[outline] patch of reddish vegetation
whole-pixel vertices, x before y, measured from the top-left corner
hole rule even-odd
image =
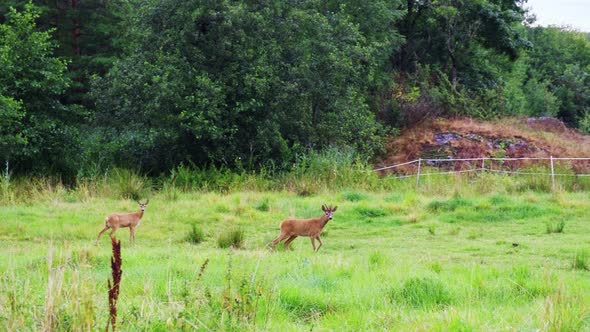
[[[551,156],[556,157],[590,157],[590,136],[582,134],[575,130],[568,128],[560,121],[554,118],[543,117],[520,119],[516,118],[504,119],[497,121],[487,122],[464,118],[456,119],[438,119],[423,123],[403,131],[400,136],[391,139],[387,145],[387,152],[377,164],[377,167],[399,164],[420,158],[427,159],[501,157],[517,158],[530,157],[547,158]],[[590,161],[560,161],[562,166],[573,169],[577,173],[590,173]],[[449,169],[463,169],[475,166],[476,162],[455,163],[426,161],[428,165],[441,167]],[[534,163],[530,161],[504,161],[503,166],[512,169],[530,166]],[[402,173],[410,173],[415,171],[415,164],[397,170]]]

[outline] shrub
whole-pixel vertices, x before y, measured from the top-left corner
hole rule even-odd
[[[192,224],[191,231],[187,234],[186,239],[186,241],[192,244],[198,244],[204,241],[205,237],[204,233],[200,227],[196,224]]]
[[[218,239],[218,246],[221,248],[227,248],[231,247],[236,248],[241,248],[243,245],[245,236],[243,230],[238,228],[239,229],[231,229],[221,234]]]

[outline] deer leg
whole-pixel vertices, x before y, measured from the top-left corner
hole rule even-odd
[[[112,226],[111,231],[109,234],[110,237],[113,238],[114,234],[117,230],[119,228],[113,227]]]
[[[135,229],[134,227],[130,227],[130,241],[133,245],[135,241]]]
[[[319,246],[317,247],[316,252],[319,251],[320,247],[322,246],[322,242],[319,235],[317,235],[316,238],[319,242]]]
[[[293,236],[290,236],[284,244],[285,248],[288,249],[291,242],[296,238],[298,237],[295,235],[291,235]]]
[[[316,251],[315,241],[315,237],[311,236],[310,237],[312,245],[314,251]]]
[[[281,233],[277,238],[272,241],[272,247],[274,248],[276,245],[277,244],[283,240],[287,237],[287,234]]]
[[[100,238],[103,233],[108,229],[109,229],[109,226],[104,225],[106,226],[99,232],[96,242],[98,244]]]

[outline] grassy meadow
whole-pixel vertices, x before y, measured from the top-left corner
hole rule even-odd
[[[423,178],[417,191],[414,179],[392,180],[370,177],[327,187],[314,178],[270,190],[263,185],[196,191],[175,185],[149,191],[150,202],[136,234],[136,244],[130,247],[128,229],[121,229],[115,234],[122,244],[123,273],[118,304],[118,329],[124,331],[247,331],[384,331],[590,331],[590,196],[587,191],[547,190],[547,183],[525,182],[506,177],[483,174],[476,178],[444,177]],[[105,190],[115,184],[93,187],[88,184],[69,189],[41,181],[29,187],[15,180],[18,189],[5,189],[0,212],[0,329],[11,331],[77,331],[104,330],[108,317],[107,279],[111,278],[111,245],[107,232],[96,245],[96,237],[108,212],[137,212],[137,203]],[[292,250],[270,250],[266,245],[278,235],[280,221],[291,216],[303,218],[321,216],[321,204],[339,205],[333,220],[324,228],[322,249],[314,254],[309,238],[297,238],[292,244]]]

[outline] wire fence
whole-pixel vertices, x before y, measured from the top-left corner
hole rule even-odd
[[[552,184],[552,189],[555,189],[556,183],[556,177],[590,177],[590,157],[551,157],[496,158],[492,157],[464,158],[422,158],[398,164],[383,167],[372,170],[374,171],[392,175],[399,179],[412,177],[416,177],[416,185],[420,185],[420,178],[427,176],[470,173],[487,172],[499,174],[547,176],[551,178]],[[547,167],[549,172],[533,171],[525,170],[527,166]],[[563,172],[564,168],[560,166],[560,171],[556,171],[556,163],[562,164],[567,161],[569,164],[566,169],[572,171],[567,173]],[[433,167],[442,171],[432,171]],[[423,172],[426,168],[427,172]]]

